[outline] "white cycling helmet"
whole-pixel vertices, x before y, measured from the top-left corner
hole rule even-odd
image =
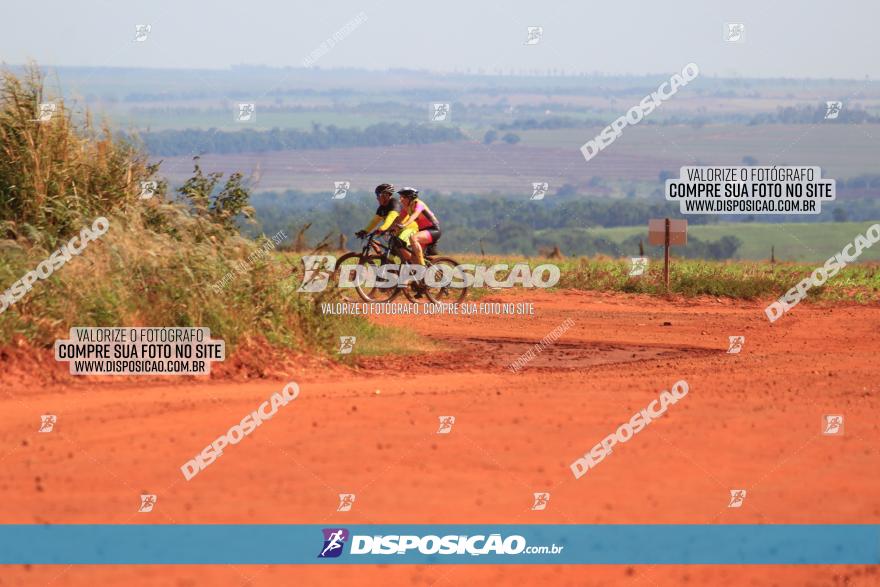
[[[411,187],[404,187],[397,191],[398,194],[402,196],[414,197],[418,197],[419,191],[418,189]]]

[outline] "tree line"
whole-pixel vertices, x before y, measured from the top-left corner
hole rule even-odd
[[[323,149],[347,147],[367,147],[406,144],[422,144],[465,140],[465,136],[458,128],[444,125],[385,123],[379,123],[362,128],[342,128],[332,125],[313,124],[311,131],[275,128],[263,131],[248,129],[229,131],[214,129],[198,129],[168,130],[141,133],[138,137],[150,154],[156,156],[196,155],[210,153],[230,153],[280,151],[296,149]]]
[[[590,255],[601,254],[618,257],[639,254],[640,237],[633,237],[620,243],[589,233],[589,227],[603,227],[647,225],[647,219],[657,217],[680,217],[675,203],[630,200],[624,201],[595,198],[561,201],[536,201],[489,196],[436,195],[428,197],[432,209],[439,217],[443,234],[440,245],[443,251],[458,252],[536,255],[558,246],[565,255]],[[284,193],[264,193],[255,195],[251,200],[258,223],[249,229],[254,233],[272,234],[280,230],[296,235],[307,223],[309,227],[304,243],[311,246],[326,238],[335,245],[341,233],[348,238],[350,248],[355,248],[352,234],[364,227],[375,212],[375,199],[368,193],[349,194],[345,200],[332,200],[329,195],[317,195],[291,191]],[[688,246],[676,252],[689,258],[725,259],[734,257],[741,243],[734,237],[724,237],[716,241],[702,241],[690,236]],[[696,224],[706,222],[701,218],[690,218]]]

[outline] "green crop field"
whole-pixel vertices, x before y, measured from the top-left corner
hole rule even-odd
[[[311,130],[314,122],[325,126],[333,125],[346,128],[361,128],[377,123],[389,121],[389,117],[378,114],[362,114],[353,112],[309,111],[264,111],[257,107],[255,120],[248,122],[235,122],[234,117],[238,107],[231,103],[228,109],[191,110],[187,109],[167,109],[157,108],[122,110],[106,110],[102,113],[115,127],[154,131],[190,129],[207,129],[214,128],[225,131],[235,131],[247,129],[264,130],[275,128]],[[405,123],[410,121],[398,116],[393,121]]]
[[[690,226],[687,233],[701,240],[715,241],[724,236],[732,235],[744,241],[736,256],[741,259],[758,260],[770,258],[771,246],[775,246],[776,260],[820,263],[837,253],[859,234],[863,234],[872,223],[846,222],[842,223],[791,223],[779,224],[757,223],[732,223]],[[647,227],[619,227],[615,228],[570,229],[587,231],[593,237],[604,237],[618,243],[633,235],[643,235],[647,246]],[[880,245],[864,250],[859,261],[880,261]],[[538,231],[536,235],[548,235],[555,231]]]

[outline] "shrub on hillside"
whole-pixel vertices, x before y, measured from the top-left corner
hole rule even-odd
[[[0,294],[7,290],[97,217],[107,217],[111,228],[45,278],[36,280],[26,294],[0,312],[0,346],[20,336],[35,344],[49,346],[73,326],[208,326],[213,336],[225,339],[231,350],[241,338],[260,337],[287,348],[329,348],[342,328],[348,335],[366,327],[362,319],[344,318],[329,323],[315,311],[319,300],[295,295],[294,268],[276,255],[252,255],[259,244],[240,236],[235,219],[252,215],[248,193],[240,174],[234,174],[221,186],[221,174],[204,174],[196,161],[194,174],[180,189],[181,201],[169,200],[165,182],[157,176],[158,164],[151,164],[135,142],[114,136],[108,127],[94,128],[89,114],[74,116],[61,99],[52,99],[44,93],[41,73],[32,67],[21,78],[3,72],[0,87],[0,243]],[[56,104],[48,119],[40,121],[41,103]],[[142,182],[156,182],[152,197],[142,198]]]

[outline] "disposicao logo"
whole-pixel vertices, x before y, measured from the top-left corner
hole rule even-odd
[[[334,558],[338,557],[342,554],[344,545],[350,535],[349,531],[344,528],[326,528],[321,530],[324,536],[323,547],[317,558]]]
[[[557,555],[563,552],[565,545],[527,545],[525,537],[517,534],[503,536],[499,533],[471,535],[416,535],[412,534],[390,535],[371,535],[351,534],[347,528],[323,528],[323,547],[316,558],[338,558],[345,550],[349,542],[348,552],[349,556],[366,555],[439,555],[462,556],[505,555]],[[550,494],[542,494],[549,498]]]

